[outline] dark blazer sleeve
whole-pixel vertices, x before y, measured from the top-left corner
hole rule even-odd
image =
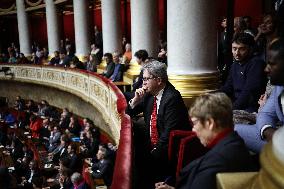
[[[143,72],[141,71],[136,82],[134,82],[132,86],[133,90],[134,91],[142,86],[143,81],[142,80],[143,76]]]
[[[92,168],[93,170],[92,176],[95,178],[103,178],[103,177],[107,172],[110,166],[110,162],[106,160],[99,166],[99,170],[97,166],[95,166]]]
[[[110,78],[113,73],[115,68],[115,64],[112,62],[111,61],[110,65],[107,66],[107,70],[105,74],[105,77],[109,78],[109,76]]]
[[[234,64],[233,64],[230,69],[230,70],[229,74],[225,83],[220,89],[220,91],[225,93],[229,96],[232,97],[234,92],[233,83],[233,68]]]

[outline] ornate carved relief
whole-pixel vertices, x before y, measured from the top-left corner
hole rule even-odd
[[[114,91],[105,83],[98,77],[91,75],[81,73],[77,71],[60,69],[47,67],[27,66],[21,66],[5,65],[5,67],[10,67],[11,71],[14,75],[13,80],[18,81],[28,82],[35,83],[42,85],[46,85],[64,90],[81,97],[81,98],[95,106],[96,106],[103,116],[103,118],[109,126],[112,133],[110,134],[115,140],[118,144],[119,138],[119,133],[121,125],[121,119],[120,115],[117,111],[117,97]],[[7,79],[6,76],[1,74],[0,79]]]

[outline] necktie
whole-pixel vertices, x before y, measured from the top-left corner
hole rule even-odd
[[[152,146],[155,146],[157,144],[158,140],[157,122],[157,102],[156,102],[157,100],[155,95],[154,100],[153,107],[151,117],[151,130],[150,137]]]

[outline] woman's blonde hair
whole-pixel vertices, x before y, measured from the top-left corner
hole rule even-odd
[[[229,127],[233,127],[233,120],[232,103],[229,97],[224,93],[217,92],[219,93],[211,93],[205,94],[197,98],[194,103],[189,112],[190,116],[198,118],[202,123],[210,118],[212,118],[216,122],[218,127],[226,128]]]

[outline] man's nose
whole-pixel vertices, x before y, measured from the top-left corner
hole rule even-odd
[[[271,69],[270,65],[268,64],[267,64],[264,70],[266,73],[269,73]]]

